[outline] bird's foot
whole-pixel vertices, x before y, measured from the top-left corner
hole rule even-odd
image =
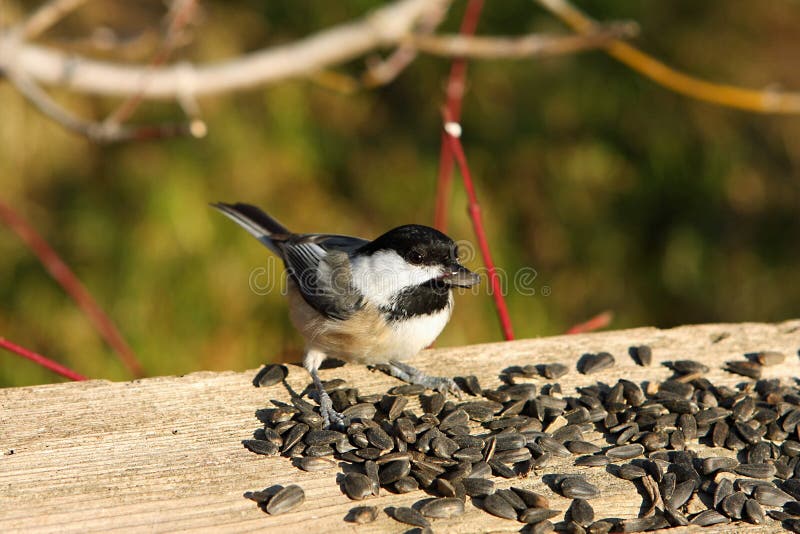
[[[430,376],[410,365],[395,361],[391,361],[388,365],[388,371],[391,376],[412,384],[417,384],[442,393],[450,393],[459,398],[462,398],[463,392],[451,377],[444,377]]]
[[[349,423],[348,418],[334,409],[331,398],[323,388],[317,388],[316,395],[320,408],[320,414],[323,419],[325,429],[342,430],[346,430]]]

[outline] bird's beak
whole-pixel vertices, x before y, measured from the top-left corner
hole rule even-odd
[[[470,287],[480,282],[480,276],[459,264],[453,264],[441,278],[445,282],[451,286],[466,287]]]

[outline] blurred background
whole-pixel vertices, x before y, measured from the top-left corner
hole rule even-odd
[[[271,87],[200,99],[208,136],[100,146],[73,134],[40,115],[7,83],[0,83],[0,183],[2,199],[30,221],[67,262],[117,324],[150,375],[181,374],[197,370],[245,370],[269,361],[299,361],[303,344],[289,323],[280,291],[256,295],[248,285],[252,270],[267,266],[268,250],[207,205],[212,201],[244,201],[261,206],[295,231],[323,231],[374,237],[393,226],[411,222],[431,224],[436,188],[443,93],[450,60],[422,56],[387,87],[345,95],[308,80],[285,81]],[[793,116],[761,115],[712,106],[667,91],[596,51],[551,59],[471,61],[463,113],[464,141],[496,263],[508,274],[527,267],[537,270],[533,295],[510,291],[507,297],[517,337],[555,335],[607,308],[616,314],[611,328],[663,327],[702,322],[777,321],[800,316],[800,118]],[[633,19],[642,29],[634,43],[671,65],[710,80],[757,88],[800,89],[800,8],[795,0],[721,0],[656,2],[589,0],[576,3],[600,20]],[[129,375],[77,307],[9,228],[0,227],[0,335],[94,378],[127,379]],[[206,0],[191,42],[177,51],[173,60],[213,61],[295,39],[362,15],[382,3],[375,1]],[[106,59],[147,62],[158,42],[154,36],[164,15],[164,4],[156,0],[133,2],[90,1],[41,39],[50,45]],[[458,297],[454,316],[437,347],[502,340],[492,301],[485,291]],[[531,0],[506,0],[485,5],[477,33],[504,35],[568,30]],[[45,383],[64,380],[10,353],[0,351],[0,387]],[[103,118],[120,101],[53,90],[56,99],[85,116]],[[459,175],[455,177],[448,233],[457,240],[474,240]],[[173,103],[144,102],[134,122],[180,121],[183,112]],[[100,26],[132,40],[121,50],[97,51],[84,39]],[[16,23],[36,2],[0,2],[0,23]],[[441,31],[457,31],[466,2],[456,0]],[[338,70],[352,75],[363,72],[363,58]],[[468,265],[480,268],[480,257],[471,258]]]

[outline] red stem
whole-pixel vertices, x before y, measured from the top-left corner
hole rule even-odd
[[[71,370],[39,354],[12,343],[4,338],[0,337],[0,347],[17,354],[34,362],[41,366],[46,368],[58,374],[75,381],[83,381],[88,379],[86,377]]]
[[[613,319],[613,311],[607,310],[593,317],[587,321],[573,326],[567,330],[566,334],[575,334],[591,332],[608,326]]]
[[[142,368],[133,351],[124,339],[112,321],[103,311],[88,291],[81,283],[76,276],[52,248],[33,228],[30,224],[26,221],[9,206],[0,200],[0,218],[8,227],[12,229],[36,256],[49,273],[71,297],[87,316],[99,333],[117,354],[122,362],[132,375],[139,377],[143,376]]]
[[[449,210],[449,201],[452,184],[453,154],[450,150],[450,144],[447,139],[447,134],[443,132],[441,140],[440,163],[438,178],[434,219],[434,227],[445,233],[447,228],[447,217]],[[446,109],[452,121],[459,122],[461,116],[463,97],[465,90],[467,62],[464,58],[455,58],[452,63],[446,90]],[[484,0],[470,0],[461,22],[460,33],[464,35],[471,35],[475,33],[480,15],[484,4]]]
[[[445,133],[452,154],[459,167],[468,197],[469,203],[468,208],[480,250],[487,269],[492,290],[492,294],[503,331],[506,340],[513,340],[514,336],[511,322],[501,285],[490,251],[482,220],[480,209],[471,175],[461,143],[458,137]]]

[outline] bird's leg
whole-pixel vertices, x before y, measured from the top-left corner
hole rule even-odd
[[[390,375],[411,384],[418,384],[423,386],[443,393],[447,391],[461,398],[462,391],[452,378],[430,376],[410,365],[393,360],[388,363],[388,370]]]
[[[317,371],[321,363],[325,358],[325,354],[319,351],[311,349],[307,351],[304,360],[304,365],[311,375],[316,390],[317,398],[320,408],[320,414],[323,418],[325,428],[337,428],[342,429],[346,428],[346,417],[333,408],[332,401],[329,395],[325,390]]]

